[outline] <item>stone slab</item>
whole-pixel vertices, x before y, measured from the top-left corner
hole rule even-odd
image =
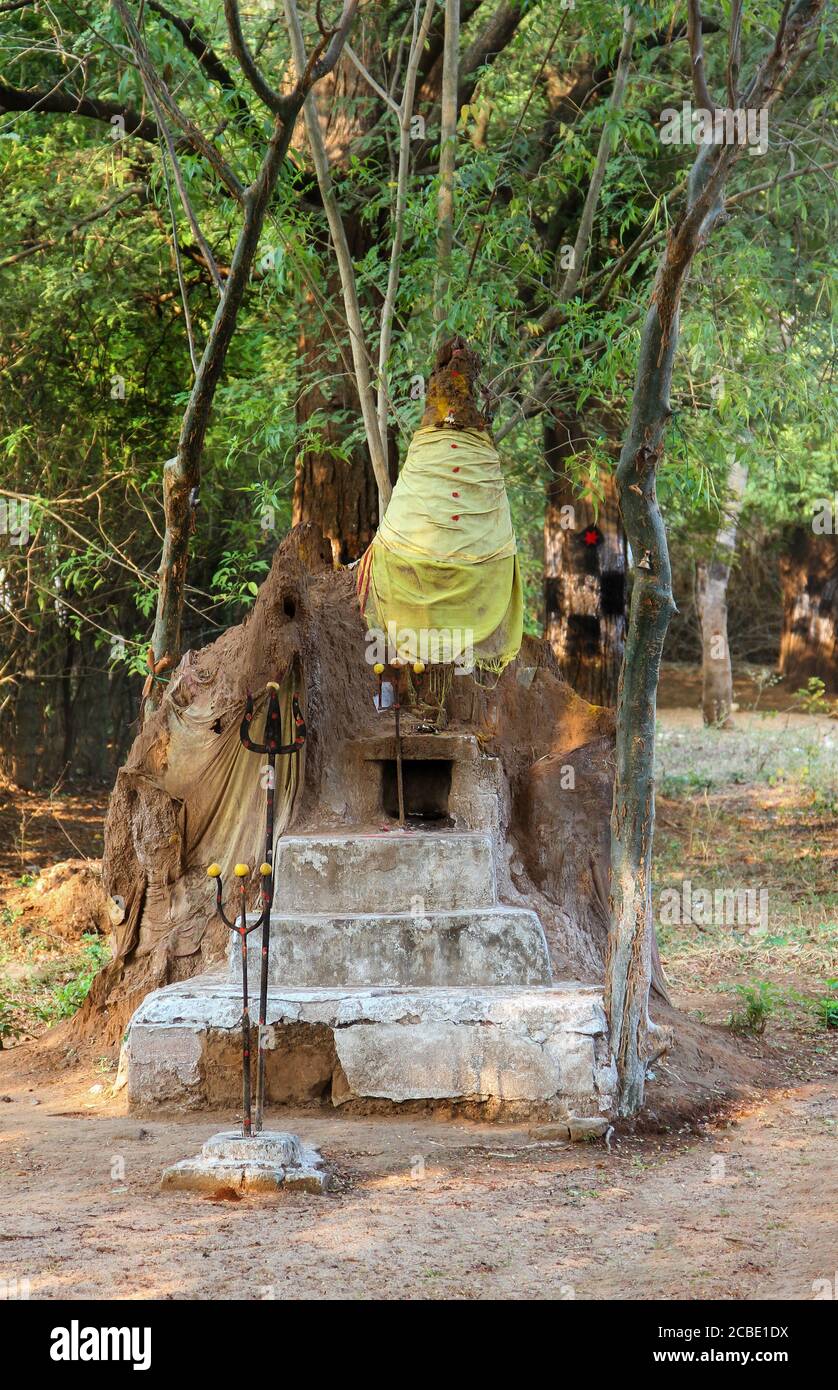
[[[544,1104],[554,1113],[596,1117],[609,1113],[615,1081],[600,988],[568,982],[553,986],[402,989],[391,988],[269,990],[266,1044],[287,1067],[293,1067],[295,1049],[303,1050],[312,1038],[327,1039],[334,1058],[331,1090],[322,1095],[337,1105],[349,1100],[526,1102]],[[132,1018],[126,1043],[129,1097],[133,1106],[146,1109],[161,1105],[200,1105],[204,1102],[214,1069],[228,1069],[231,1094],[237,1082],[237,1034],[241,1005],[237,987],[214,975],[153,991]],[[201,1053],[201,1065],[177,1072],[166,1065],[174,1030],[180,1030]],[[269,1059],[269,1099],[279,1104],[288,1097],[271,1092]],[[181,1077],[182,1090],[176,1094],[175,1077]]]
[[[446,732],[434,734],[407,733],[402,734],[401,742],[402,756],[405,761],[415,760],[464,762],[477,763],[482,755],[477,739],[473,736]],[[346,741],[344,747],[347,752],[357,751],[363,761],[387,761],[396,759],[397,744],[394,733]]]
[[[491,986],[551,985],[552,975],[544,931],[537,915],[530,910],[498,906],[468,911],[409,915],[358,914],[353,916],[284,916],[272,912],[269,969],[270,984],[286,987],[387,985],[417,987],[486,985]],[[260,937],[251,937],[254,947],[248,954],[248,976],[252,990],[258,987],[261,966]],[[231,934],[228,960],[231,981],[241,980],[241,958],[238,939]]]
[[[367,834],[284,836],[277,842],[274,909],[281,915],[335,915],[456,911],[494,906],[497,900],[491,835],[477,832],[393,831]]]

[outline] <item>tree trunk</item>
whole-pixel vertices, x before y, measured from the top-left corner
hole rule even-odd
[[[803,687],[812,678],[821,678],[830,694],[838,694],[838,535],[816,534],[810,529],[796,528],[791,534],[786,552],[781,558],[780,569],[783,598],[783,626],[780,646],[779,669],[793,688]]]
[[[583,450],[586,442],[581,421],[548,419],[544,432],[545,456],[550,474],[544,525],[544,555],[545,637],[550,641],[564,677],[579,694],[596,705],[615,706],[624,647],[626,624],[626,552],[613,474],[602,475],[604,498],[596,513],[591,503],[577,495],[565,470],[567,458]]]
[[[698,562],[696,570],[696,599],[702,634],[702,710],[705,725],[730,729],[733,700],[733,685],[728,633],[727,589],[736,546],[737,530],[748,474],[747,466],[733,459],[727,481],[728,499],[724,521],[716,536],[711,557]]]
[[[674,606],[667,538],[656,495],[657,466],[663,451],[665,431],[672,413],[669,401],[674,361],[679,339],[681,298],[694,258],[724,213],[724,183],[743,149],[739,144],[702,145],[690,173],[685,211],[671,229],[660,260],[642,332],[629,426],[617,471],[619,505],[635,564],[625,657],[619,688],[611,859],[611,919],[606,977],[605,1004],[617,1074],[617,1110],[622,1116],[634,1113],[643,1104],[650,1034],[656,1031],[648,1016],[653,948],[651,864],[654,829],[654,773],[656,700],[663,644]],[[768,108],[782,90],[784,81],[819,21],[824,0],[798,0],[792,8],[785,5],[775,42],[757,67],[742,99],[743,110]],[[689,6],[691,63],[698,106],[714,106],[706,88],[700,44],[701,22],[697,4]]]
[[[323,340],[305,324],[300,331],[299,342],[303,373],[311,384],[300,392],[296,409],[297,424],[302,430],[317,412],[332,416],[339,412],[345,420],[328,418],[317,429],[318,447],[304,450],[297,456],[293,504],[293,525],[310,522],[317,525],[331,545],[335,562],[345,564],[359,558],[371,541],[378,524],[378,490],[368,451],[364,444],[356,444],[347,458],[344,443],[353,416],[357,418],[359,406],[353,381],[344,372],[340,362],[334,366],[335,375],[327,387],[323,379],[327,370]]]
[[[332,337],[324,316],[311,300],[309,315],[300,326],[299,342],[301,383],[296,410],[296,421],[302,431],[315,414],[321,412],[327,417],[316,429],[317,447],[301,450],[296,461],[292,524],[314,523],[331,544],[334,561],[343,565],[361,557],[371,541],[380,521],[378,488],[368,448],[362,440],[355,444],[347,456],[346,439],[360,417],[360,405],[355,382]],[[368,254],[372,243],[371,228],[355,215],[345,215],[343,220],[350,252],[356,264]],[[329,298],[340,303],[341,282],[334,268],[325,267]],[[392,484],[398,475],[398,451],[395,439],[389,438],[388,467]]]
[[[454,184],[456,171],[459,71],[460,0],[445,0],[445,20],[440,127],[437,263],[436,282],[434,298],[434,319],[437,324],[444,322],[448,311],[454,237]]]

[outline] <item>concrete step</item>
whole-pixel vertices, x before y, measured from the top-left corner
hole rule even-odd
[[[464,1103],[468,1112],[495,1117],[584,1117],[590,1130],[612,1106],[615,1072],[610,1056],[600,988],[571,982],[549,987],[518,988],[348,989],[270,990],[267,1017],[267,1095],[271,1103],[419,1102]],[[241,999],[238,987],[218,976],[204,976],[151,992],[141,1004],[130,1022],[124,1054],[130,1103],[134,1109],[238,1105],[241,1097],[240,1046]]]
[[[432,913],[494,906],[497,900],[491,836],[475,832],[396,831],[366,834],[317,834],[281,837],[277,846],[274,907],[280,916],[369,914]]]
[[[546,985],[553,983],[547,945],[539,917],[529,910],[499,906],[456,912],[438,912],[416,917],[411,914],[334,916],[321,915],[289,916],[272,913],[269,964],[269,982],[280,987],[395,985],[407,986]],[[261,965],[260,932],[249,937],[248,976],[252,990],[257,989]],[[238,939],[231,935],[229,960],[231,980],[241,979],[241,959]]]

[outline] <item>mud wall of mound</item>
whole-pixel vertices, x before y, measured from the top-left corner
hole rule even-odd
[[[117,777],[107,816],[103,868],[105,890],[119,902],[123,917],[116,929],[114,959],[97,978],[74,1030],[117,1039],[133,1009],[151,988],[200,972],[224,958],[228,932],[215,919],[205,860],[194,850],[212,843],[213,809],[206,799],[206,759],[238,747],[238,728],[248,690],[260,693],[268,680],[283,680],[301,691],[309,731],[290,823],[296,829],[317,826],[321,793],[342,741],[381,734],[381,718],[373,707],[377,680],[366,658],[365,629],[356,601],[353,571],[332,569],[331,549],[314,526],[302,526],[284,538],[249,616],[209,646],[184,655],[154,713],[148,717]],[[581,701],[562,679],[548,644],[526,637],[519,658],[490,686],[463,675],[452,681],[447,701],[448,729],[476,734],[485,752],[501,760],[508,793],[506,882],[540,912],[558,977],[600,978],[605,948],[614,714]],[[250,756],[248,790],[221,847],[229,860],[261,857],[264,805],[258,782],[260,758]],[[186,718],[210,731],[196,756],[193,777],[179,745],[179,768],[173,769],[173,733]]]

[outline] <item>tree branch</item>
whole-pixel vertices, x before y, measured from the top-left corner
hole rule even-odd
[[[223,293],[223,283],[209,245],[204,237],[191,203],[177,156],[175,143],[155,94],[151,89],[147,87],[147,93],[155,113],[158,125],[164,138],[180,200],[211,277],[219,294]],[[179,256],[176,232],[175,228],[175,253]],[[180,276],[180,264],[178,259],[178,270]],[[168,175],[166,175],[168,192]]]
[[[586,197],[573,250],[572,259],[559,294],[559,303],[565,303],[573,297],[581,277],[583,264],[591,236],[594,218],[607,166],[613,148],[613,139],[610,118],[622,105],[627,83],[636,24],[636,18],[629,7],[624,6],[624,17],[623,37],[615,79],[604,122],[593,172]]]
[[[727,82],[728,104],[731,110],[735,110],[737,103],[737,93],[741,61],[741,37],[743,6],[743,0],[732,0],[729,37],[729,47],[727,71]]]
[[[242,30],[237,0],[224,0],[224,10],[231,49],[245,77],[262,103],[275,114],[284,117],[287,111],[287,100],[283,95],[273,89],[262,75],[247,45]]]
[[[706,78],[703,47],[703,29],[700,0],[688,0],[688,36],[691,64],[692,82],[697,106],[711,113],[715,111],[717,105],[711,96]]]
[[[156,144],[159,138],[159,132],[156,125],[134,109],[112,101],[74,94],[57,89],[17,89],[0,83],[0,110],[7,112],[29,112],[76,115],[108,123],[116,116],[123,121],[126,133]]]
[[[346,54],[359,72],[371,88],[394,114],[401,120],[401,108],[390,95],[376,80],[368,70],[352,47],[347,43],[345,47]]]
[[[67,237],[72,237],[79,229],[105,217],[115,208],[144,191],[143,186],[138,184],[126,188],[112,201],[77,220],[58,236],[36,242],[5,258],[0,261],[0,269],[8,267],[44,250],[48,250],[57,245]]]
[[[421,24],[417,27],[421,0],[415,0],[412,42],[406,67],[405,82],[399,113],[400,132],[397,183],[394,214],[394,226],[387,286],[380,318],[377,413],[379,430],[389,475],[388,436],[388,368],[403,243],[410,156],[410,132],[419,63],[430,26],[436,0],[427,0]]]
[[[370,358],[365,340],[353,264],[344,226],[338,205],[318,113],[313,97],[308,93],[303,106],[307,132],[318,182],[338,265],[350,342],[356,384],[370,457],[379,492],[380,516],[384,514],[392,490],[372,392],[372,385],[369,367]],[[298,87],[308,70],[303,37],[295,0],[285,0],[285,11],[298,78]]]
[[[196,59],[209,79],[236,97],[236,104],[242,114],[251,115],[250,109],[238,89],[232,74],[198,29],[195,19],[184,19],[170,10],[158,0],[148,0],[148,7],[175,28],[180,35],[185,47]]]
[[[215,146],[204,135],[181,111],[168,89],[157,74],[146,45],[125,0],[112,0],[113,6],[121,20],[147,93],[153,93],[160,105],[183,132],[194,149],[205,158],[229,192],[239,201],[243,199],[244,189],[234,172]]]

